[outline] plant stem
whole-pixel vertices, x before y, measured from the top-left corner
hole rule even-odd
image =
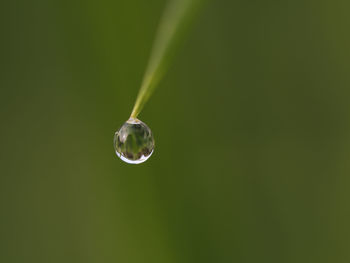
[[[194,16],[200,4],[204,0],[170,0],[162,16],[157,33],[155,38],[148,65],[147,66],[139,92],[130,117],[133,118],[137,118],[137,117],[152,94],[154,90],[163,76],[167,69],[178,45]]]

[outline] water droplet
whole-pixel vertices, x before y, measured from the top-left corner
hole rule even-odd
[[[144,123],[137,119],[131,118],[125,122],[119,130],[115,133],[114,140],[114,146],[117,156],[124,161],[128,163],[134,164],[138,164],[143,162],[147,160],[152,154],[154,149],[154,141],[152,133],[149,127]]]

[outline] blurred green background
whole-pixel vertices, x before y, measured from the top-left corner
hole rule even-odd
[[[156,140],[156,151],[145,164],[129,165],[116,158],[113,147],[113,134],[129,116],[140,85],[165,0],[143,1],[16,0],[2,2],[1,67],[1,93],[0,262],[85,262],[155,263],[298,262],[350,262],[350,161],[350,35],[349,1],[298,0],[208,1],[202,11],[167,74],[139,117],[151,127]]]

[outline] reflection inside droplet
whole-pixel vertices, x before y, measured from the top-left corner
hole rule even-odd
[[[134,164],[138,164],[143,162],[147,160],[152,154],[154,149],[154,141],[152,133],[149,127],[144,123],[137,119],[131,118],[126,122],[125,122],[119,130],[115,133],[114,140],[114,145],[115,151],[118,157],[122,160],[128,163]]]

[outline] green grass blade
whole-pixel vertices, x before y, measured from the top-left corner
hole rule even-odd
[[[185,34],[200,5],[205,0],[170,0],[162,16],[151,53],[151,54],[139,92],[133,109],[131,115],[132,119],[137,117],[150,97],[166,71],[179,43]]]

